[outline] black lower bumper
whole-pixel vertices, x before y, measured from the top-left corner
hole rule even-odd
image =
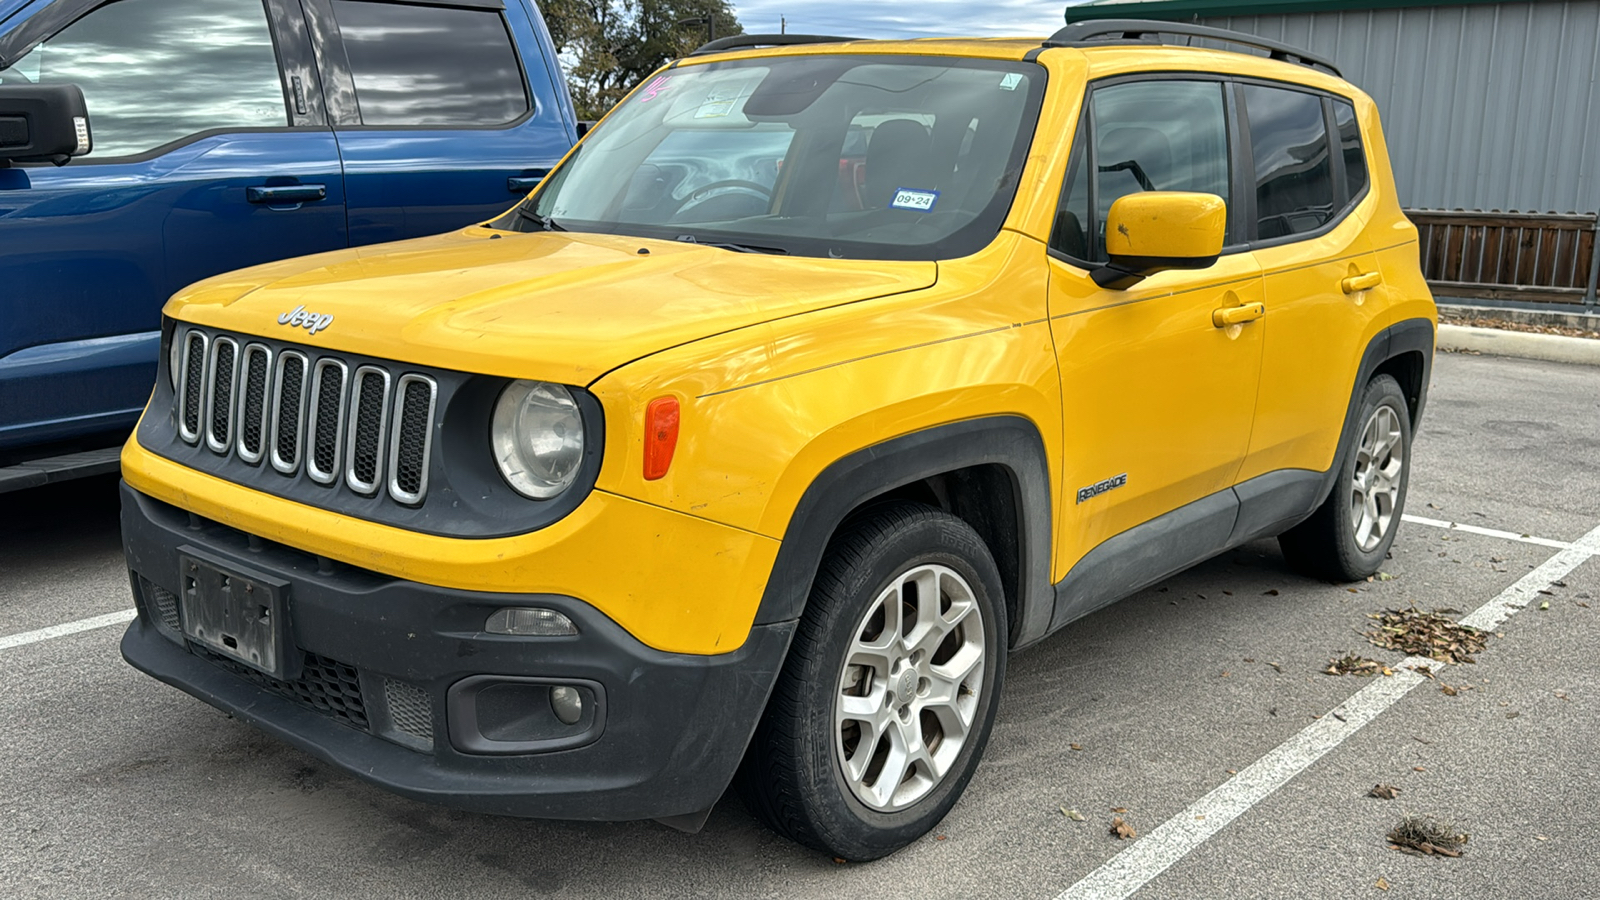
[[[728,784],[764,706],[793,634],[793,621],[755,627],[740,650],[717,656],[665,653],[645,646],[591,606],[566,596],[465,592],[399,580],[324,560],[200,519],[122,485],[122,528],[139,614],[122,640],[122,654],[135,667],[369,782],[411,798],[480,812],[556,819],[627,820],[691,815],[711,808]],[[171,601],[184,583],[179,561],[195,556],[286,584],[288,627],[293,648],[306,654],[305,674],[290,684],[199,649],[176,630]],[[583,736],[546,752],[515,752],[515,745],[461,739],[469,685],[496,681],[483,676],[502,676],[507,684],[579,684],[600,708],[581,724]],[[483,633],[487,616],[507,606],[552,608],[572,619],[580,633],[564,637],[516,637]],[[405,715],[394,709],[396,684],[418,699]],[[496,753],[468,752],[461,746],[513,748]]]

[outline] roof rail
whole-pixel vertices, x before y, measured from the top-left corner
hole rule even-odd
[[[694,56],[747,48],[773,46],[784,46],[823,43],[835,43],[857,41],[863,39],[852,37],[785,33],[787,34],[739,34],[713,40],[701,46],[689,55]]]
[[[1338,77],[1343,77],[1339,69],[1330,61],[1293,46],[1257,36],[1219,28],[1166,21],[1131,19],[1103,19],[1073,23],[1061,29],[1044,42],[1043,47],[1081,47],[1123,42],[1168,43],[1160,38],[1163,34],[1207,39],[1265,50],[1272,59],[1323,69]]]

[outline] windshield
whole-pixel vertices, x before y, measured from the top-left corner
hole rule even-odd
[[[682,67],[661,72],[623,102],[530,200],[494,225],[505,229],[589,231],[718,244],[734,249],[838,258],[935,259],[971,254],[993,239],[1010,206],[1043,90],[1044,70],[1030,63],[931,57],[810,55],[751,59]]]

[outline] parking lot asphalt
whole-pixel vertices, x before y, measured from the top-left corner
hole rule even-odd
[[[1600,558],[1564,544],[1600,551],[1600,371],[1586,367],[1441,353],[1416,450],[1407,513],[1506,535],[1406,522],[1382,578],[1348,587],[1307,580],[1288,571],[1273,541],[1237,549],[1080,622],[1012,660],[995,734],[965,797],[934,834],[876,864],[838,863],[775,838],[727,796],[698,836],[647,823],[601,824],[522,821],[456,812],[397,798],[339,772],[125,666],[115,648],[123,628],[114,625],[7,647],[4,638],[131,607],[117,536],[115,482],[105,478],[0,496],[0,763],[0,890],[5,897],[166,896],[225,897],[1025,897],[1589,897],[1600,895],[1600,726]],[[1388,608],[1453,609],[1457,618],[1499,599],[1513,609],[1472,665],[1435,666],[1430,679],[1398,667],[1404,655],[1366,644],[1369,615]],[[1409,813],[1447,818],[1470,837],[1460,858],[1414,857],[1389,848],[1384,834]],[[1329,677],[1321,670],[1348,651],[1387,663],[1395,675]],[[1401,788],[1392,801],[1365,796],[1380,781]],[[1109,830],[1118,816],[1139,836],[1119,841]]]

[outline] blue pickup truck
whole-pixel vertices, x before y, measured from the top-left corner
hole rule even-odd
[[[116,468],[116,451],[147,400],[156,371],[161,306],[179,287],[225,271],[286,257],[442,232],[497,215],[532,188],[578,139],[579,129],[544,20],[529,0],[0,0],[0,492]]]

